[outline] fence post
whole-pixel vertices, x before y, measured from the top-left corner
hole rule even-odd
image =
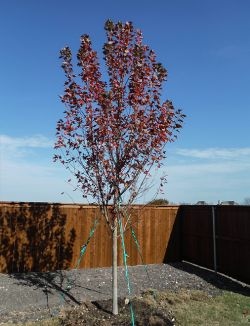
[[[216,207],[212,206],[212,217],[213,233],[213,260],[214,270],[216,274],[217,272],[217,258],[216,241],[216,234],[215,217],[215,208]]]

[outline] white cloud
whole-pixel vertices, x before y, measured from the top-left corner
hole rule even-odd
[[[159,179],[162,174],[167,174],[167,179],[166,192],[163,196],[174,202],[187,202],[194,203],[200,200],[217,203],[217,200],[234,200],[241,202],[245,197],[249,196],[250,182],[250,148],[216,148],[194,149],[178,149],[173,153],[169,153],[169,159],[166,166],[161,168],[157,175],[154,174],[153,182],[156,186],[146,192],[142,199],[145,202],[151,200],[159,183]],[[74,192],[72,187],[65,182],[70,176],[64,168],[58,164],[53,164],[52,160],[53,152],[53,142],[49,139],[41,135],[29,137],[13,137],[2,135],[0,138],[1,155],[0,170],[0,200],[15,201],[32,201],[65,202],[83,202],[81,195],[78,191]],[[66,193],[61,196],[61,192]]]
[[[195,203],[200,200],[204,200],[210,203],[216,203],[220,200],[234,200],[241,203],[244,198],[248,196],[250,187],[250,148],[215,148],[193,149],[177,149],[170,155],[162,172],[167,174],[167,182],[164,196],[171,201],[177,203],[182,202]]]
[[[247,147],[243,148],[218,148],[196,149],[180,149],[176,150],[176,154],[182,156],[195,158],[204,159],[235,159],[235,158],[239,159],[243,158],[248,157],[250,158],[250,147]]]
[[[189,178],[190,177],[199,174],[215,175],[222,174],[229,174],[240,172],[244,172],[250,171],[250,162],[236,162],[232,163],[228,162],[223,163],[215,162],[217,163],[203,164],[204,163],[197,164],[191,164],[189,163],[176,165],[176,166],[172,165],[167,168],[168,174],[180,174],[184,177],[185,176]]]
[[[69,177],[64,169],[60,165],[52,163],[53,149],[53,141],[46,137],[41,135],[37,135],[30,137],[12,137],[4,135],[0,135],[0,200],[5,201],[30,201],[59,202],[72,202],[70,198],[73,189],[65,182]],[[80,194],[73,192],[74,200],[80,202],[81,198]],[[62,197],[61,192],[67,193]],[[43,149],[41,153],[40,149]]]
[[[204,163],[200,161],[196,163],[190,163],[187,157],[186,162],[176,165],[171,164],[164,169],[168,175],[168,182],[166,188],[166,197],[175,202],[184,202],[195,203],[199,200],[204,200],[208,202],[215,203],[219,200],[233,200],[240,202],[246,197],[249,192],[250,186],[250,160],[248,161],[235,160],[231,162],[230,160],[226,161],[222,161],[218,159],[208,163]]]
[[[29,137],[12,137],[5,135],[0,135],[0,145],[1,147],[14,148],[48,148],[53,146],[53,141],[42,135],[37,135]]]
[[[4,160],[0,175],[1,182],[0,187],[0,200],[9,201],[31,201],[54,202],[71,202],[69,195],[72,196],[72,189],[66,182],[69,176],[67,176],[66,171],[57,164],[53,164],[51,158],[49,157],[42,163],[34,162],[26,160]],[[81,201],[80,194],[73,193],[74,201],[78,202]],[[60,195],[63,191],[66,195]]]
[[[7,135],[0,135],[0,156],[1,162],[4,160],[14,160],[27,157],[39,149],[53,149],[53,141],[50,139],[42,135],[36,135],[29,137],[11,137]]]

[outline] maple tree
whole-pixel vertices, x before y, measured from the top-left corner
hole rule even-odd
[[[54,147],[60,151],[53,158],[60,161],[74,176],[77,183],[76,187],[82,191],[83,197],[95,199],[112,232],[113,238],[113,313],[117,315],[117,246],[118,222],[121,221],[123,230],[126,210],[136,199],[146,181],[150,176],[149,172],[154,165],[160,168],[165,157],[165,147],[167,143],[175,140],[177,131],[182,127],[184,115],[180,110],[176,110],[170,100],[161,101],[162,84],[167,78],[167,71],[161,63],[157,62],[155,52],[142,42],[142,32],[134,28],[132,22],[116,23],[109,20],[105,23],[107,40],[103,47],[104,60],[107,68],[108,82],[103,81],[96,51],[93,50],[90,37],[86,34],[81,37],[81,42],[77,57],[77,72],[73,71],[72,53],[69,47],[62,48],[59,57],[63,60],[62,65],[66,78],[64,95],[60,99],[65,105],[64,117],[57,122],[57,139]]]

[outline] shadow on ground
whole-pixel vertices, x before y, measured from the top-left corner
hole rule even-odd
[[[229,291],[247,296],[250,296],[250,285],[247,285],[236,280],[230,278],[221,274],[216,273],[213,271],[192,264],[187,262],[177,262],[173,263],[169,263],[169,265],[173,266],[173,267],[188,273],[193,274],[201,278],[212,285],[222,290]]]
[[[63,301],[69,301],[75,304],[79,304],[78,300],[70,293],[70,281],[66,279],[63,270],[67,270],[71,264],[73,256],[73,250],[76,237],[76,233],[75,229],[67,225],[67,216],[62,210],[60,204],[36,203],[12,203],[0,210],[0,271],[7,274],[8,273],[10,278],[15,279],[17,285],[29,286],[35,289],[40,289],[46,296],[48,305],[48,301],[49,294],[55,294],[60,297]]]
[[[55,294],[60,296],[63,304],[66,302],[69,303],[73,303],[79,305],[80,301],[71,293],[71,290],[81,286],[77,285],[76,281],[71,278],[68,278],[63,271],[58,271],[54,272],[43,272],[45,273],[37,272],[22,273],[10,274],[9,276],[17,281],[16,284],[22,286],[28,286],[33,288],[38,291],[39,289],[43,292],[47,299],[47,307],[49,300],[49,295],[53,295]]]

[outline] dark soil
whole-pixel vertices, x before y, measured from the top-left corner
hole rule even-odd
[[[112,308],[112,301],[110,300],[100,301],[91,303],[89,302],[82,305],[81,306],[69,311],[65,311],[64,316],[60,318],[60,325],[66,326],[79,325],[84,325],[95,326],[93,325],[108,326],[113,325],[120,326],[131,325],[130,303],[125,305],[125,300],[119,299],[119,314],[115,316],[111,314]],[[143,298],[138,297],[131,300],[131,302],[135,318],[135,325],[140,326],[159,326],[164,325],[169,326],[174,325],[174,317],[166,310],[152,304]]]

